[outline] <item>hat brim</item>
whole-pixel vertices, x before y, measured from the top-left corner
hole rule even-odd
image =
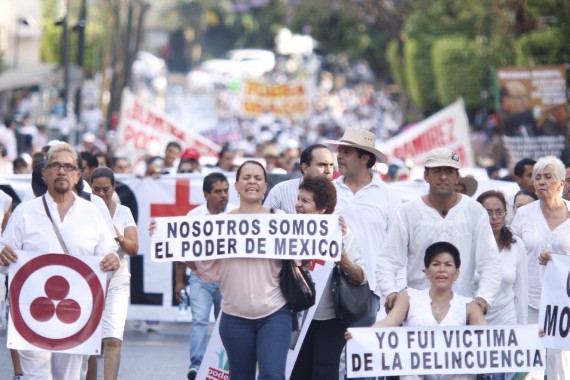
[[[469,177],[459,177],[458,182],[464,186],[465,186],[465,189],[466,195],[470,196],[470,197],[474,195],[477,190],[478,186],[478,183],[476,179],[468,176]]]
[[[361,149],[366,151],[375,155],[377,162],[383,163],[387,163],[387,159],[385,155],[380,151],[374,148],[369,147],[356,144],[344,141],[329,140],[325,140],[323,143],[331,145],[344,146],[348,147]]]

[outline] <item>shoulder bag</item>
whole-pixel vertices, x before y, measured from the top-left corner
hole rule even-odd
[[[313,281],[309,273],[296,264],[293,260],[284,260],[280,275],[280,287],[284,297],[290,310],[294,312],[299,312],[312,307],[315,303],[316,297],[316,293]]]
[[[331,283],[331,287],[336,318],[345,323],[353,323],[365,317],[370,312],[370,301],[371,293],[368,281],[366,281],[362,284],[356,284],[350,281],[344,272],[336,265],[333,269]]]

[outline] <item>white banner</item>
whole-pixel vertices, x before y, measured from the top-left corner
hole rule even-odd
[[[10,318],[8,328],[8,348],[20,350],[47,351],[91,355],[99,355],[101,346],[101,321],[104,305],[107,274],[100,270],[99,265],[102,257],[68,255],[62,254],[42,254],[19,251],[17,262],[9,265]]]
[[[170,141],[178,141],[183,147],[188,146],[196,148],[202,156],[216,156],[221,149],[221,147],[185,126],[170,116],[160,111],[153,106],[134,96],[129,90],[125,89],[122,95],[121,111],[119,123],[117,128],[118,154],[129,157],[133,163],[138,159],[142,151],[150,145],[153,141],[158,142],[158,146],[163,150]]]
[[[544,271],[543,278],[549,281],[543,281],[538,323],[540,327],[544,329],[545,333],[543,340],[546,348],[570,350],[570,306],[570,256],[553,254],[552,261],[547,264]]]
[[[462,167],[471,167],[475,166],[469,138],[469,124],[463,100],[459,99],[454,103],[426,119],[412,126],[379,146],[380,150],[387,156],[389,160],[396,158],[412,160],[416,166],[423,166],[426,154],[433,149],[441,147],[446,147],[458,153]]]
[[[322,295],[326,283],[334,265],[332,262],[314,261],[310,269],[312,278],[315,284],[316,294],[316,302],[314,306],[309,309],[297,314],[299,322],[299,331],[293,332],[289,347],[286,368],[286,379],[289,379],[299,352],[306,334]],[[198,379],[213,380],[229,380],[229,370],[227,354],[220,337],[219,332],[219,317],[213,330],[203,359],[197,377]]]
[[[407,327],[389,328],[349,328],[353,338],[346,342],[346,364],[348,378],[361,377],[440,374],[468,374],[539,371],[545,368],[545,350],[539,337],[537,325],[514,325],[508,326]]]
[[[272,214],[250,215],[222,214],[217,215],[157,218],[156,230],[151,241],[151,259],[158,262],[181,261],[195,261],[230,258],[295,259],[312,260],[339,261],[342,247],[342,234],[337,216],[329,215],[310,215]]]

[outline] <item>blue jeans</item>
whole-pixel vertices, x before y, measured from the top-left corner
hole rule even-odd
[[[273,314],[259,319],[248,319],[229,315],[222,312],[219,327],[220,336],[228,356],[230,376],[231,380],[256,380],[256,364],[258,364],[259,370],[258,380],[285,380],[286,362],[292,331],[292,318],[291,313],[285,305]]]
[[[189,338],[190,348],[190,368],[198,369],[204,356],[207,344],[207,335],[211,309],[213,304],[216,319],[219,313],[222,296],[219,289],[220,282],[209,283],[202,281],[196,274],[191,273],[189,279],[189,292],[190,306],[192,314],[192,325]]]

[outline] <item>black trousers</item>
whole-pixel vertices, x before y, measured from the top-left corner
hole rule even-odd
[[[310,325],[293,369],[290,380],[338,380],[340,356],[345,344],[344,333],[348,326],[335,318],[323,321],[313,320]]]

